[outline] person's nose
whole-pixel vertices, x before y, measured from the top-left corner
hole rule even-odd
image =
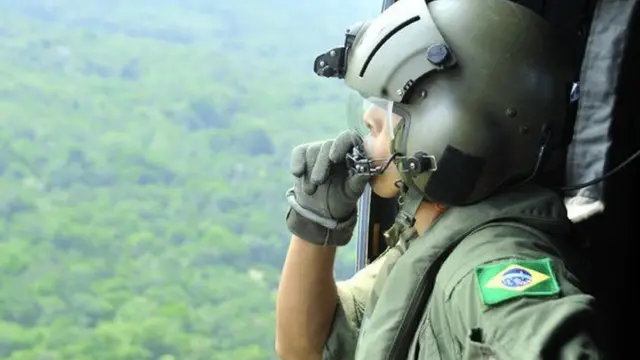
[[[369,135],[373,137],[377,137],[383,129],[382,130],[383,124],[378,113],[372,109],[368,110],[363,117],[363,122],[369,131]]]

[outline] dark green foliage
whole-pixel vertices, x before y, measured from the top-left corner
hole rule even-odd
[[[296,143],[334,137],[345,125],[342,109],[346,92],[338,80],[319,79],[311,72],[314,56],[342,42],[342,33],[351,22],[375,14],[380,4],[359,0],[352,3],[335,0],[321,3],[288,1],[104,0],[0,0],[0,301],[0,358],[14,360],[161,360],[273,359],[275,291],[289,236],[284,226],[285,192],[290,183],[287,169],[289,152]],[[354,245],[342,252],[336,273],[343,278],[351,272]]]

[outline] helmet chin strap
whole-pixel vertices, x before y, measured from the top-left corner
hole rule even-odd
[[[434,157],[422,152],[417,153],[412,156],[403,156],[396,150],[394,140],[391,143],[391,156],[380,166],[374,166],[375,160],[367,158],[362,143],[354,147],[351,152],[346,155],[346,160],[349,168],[356,173],[364,173],[372,176],[384,173],[388,168],[392,162],[396,163],[398,170],[407,176],[428,171],[434,171],[438,168]],[[423,200],[423,194],[413,186],[402,183],[400,187],[400,195],[398,201],[400,206],[399,211],[391,228],[384,233],[385,241],[389,247],[393,247],[399,242],[407,243],[418,237],[418,233],[414,226],[416,213]],[[403,121],[394,130],[394,134],[398,133],[402,134]]]
[[[400,209],[391,228],[384,233],[384,236],[388,246],[391,247],[395,246],[399,242],[407,243],[418,237],[418,233],[414,226],[415,224],[415,217],[419,207],[422,202],[422,195],[415,189],[411,187],[407,187],[403,184],[401,187],[401,194],[399,198]]]
[[[422,194],[412,186],[408,186],[403,180],[399,183],[400,195],[398,201],[400,206],[393,225],[384,233],[385,241],[389,247],[395,246],[398,242],[407,243],[418,237],[418,233],[414,226],[416,221],[415,219],[418,209],[422,202],[423,198]],[[399,155],[406,151],[399,151],[398,147],[405,148],[403,138],[405,126],[405,122],[403,118],[393,129],[394,135],[390,145],[390,152],[395,155],[394,160],[398,169],[401,173],[407,172],[408,168],[415,168],[415,166],[410,166],[406,161],[407,157]]]

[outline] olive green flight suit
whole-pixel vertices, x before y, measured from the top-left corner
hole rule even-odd
[[[352,278],[338,284],[338,303],[331,332],[326,342],[324,359],[390,360],[419,359],[429,360],[472,359],[524,360],[533,359],[601,359],[591,330],[595,326],[594,299],[582,291],[580,283],[568,264],[569,254],[563,250],[570,225],[563,202],[556,193],[533,186],[524,186],[506,193],[499,194],[477,204],[450,209],[437,220],[424,235],[407,243],[400,242]]]

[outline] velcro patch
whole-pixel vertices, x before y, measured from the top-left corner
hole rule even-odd
[[[479,266],[475,270],[477,284],[483,301],[487,305],[495,305],[510,299],[525,296],[552,296],[559,293],[560,289],[551,264],[551,259],[547,258],[536,260],[514,260]]]

